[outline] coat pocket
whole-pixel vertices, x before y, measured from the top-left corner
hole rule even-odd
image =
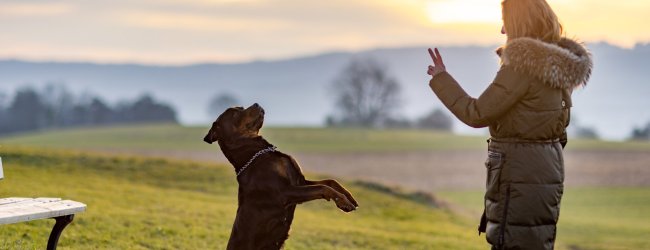
[[[486,168],[487,168],[486,189],[485,199],[488,199],[494,201],[498,201],[499,196],[500,176],[504,160],[504,154],[502,153],[492,151],[488,151],[488,157],[485,163]]]

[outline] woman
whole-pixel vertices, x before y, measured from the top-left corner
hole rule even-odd
[[[502,33],[507,35],[507,44],[496,51],[501,58],[501,67],[491,85],[476,99],[469,96],[446,70],[440,52],[428,50],[435,64],[428,68],[428,74],[432,76],[429,85],[445,106],[460,120],[470,126],[477,128],[489,126],[491,137],[488,141],[487,178],[487,189],[485,195],[485,210],[479,228],[479,233],[486,232],[487,238],[493,249],[553,249],[554,245],[564,178],[563,147],[567,144],[566,127],[569,123],[572,90],[587,83],[592,69],[591,54],[580,44],[562,36],[562,27],[549,5],[543,0],[503,0],[502,5],[503,24]]]

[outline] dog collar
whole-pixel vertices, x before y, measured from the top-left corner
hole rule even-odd
[[[236,173],[236,176],[240,176],[252,163],[256,158],[264,154],[271,152],[275,152],[277,148],[278,147],[273,146],[270,146],[270,147],[263,149],[259,151]]]

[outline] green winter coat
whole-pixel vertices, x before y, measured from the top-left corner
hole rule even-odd
[[[582,45],[567,38],[553,44],[530,38],[518,38],[510,41],[496,52],[500,55],[502,65],[493,82],[477,99],[468,96],[451,75],[445,72],[438,74],[431,79],[430,86],[445,106],[460,120],[470,126],[478,128],[489,126],[491,137],[488,147],[487,174],[485,201],[485,212],[478,232],[486,232],[488,242],[496,249],[553,249],[554,245],[564,178],[564,165],[562,149],[566,143],[566,127],[569,123],[572,89],[587,83],[592,69],[591,55]]]

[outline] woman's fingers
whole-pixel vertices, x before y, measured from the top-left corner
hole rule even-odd
[[[428,67],[427,74],[434,76],[435,75],[441,72],[445,72],[446,70],[442,57],[438,49],[436,48],[435,47],[433,51],[431,48],[428,48],[428,51],[431,58],[433,62],[433,65],[429,65]]]
[[[428,50],[428,51],[430,55],[432,60],[434,63],[435,65],[436,61],[436,56],[435,56],[433,51],[430,47]]]
[[[440,54],[438,49],[436,47],[435,49],[435,55],[437,60],[436,64],[439,65],[444,65],[443,60]]]

